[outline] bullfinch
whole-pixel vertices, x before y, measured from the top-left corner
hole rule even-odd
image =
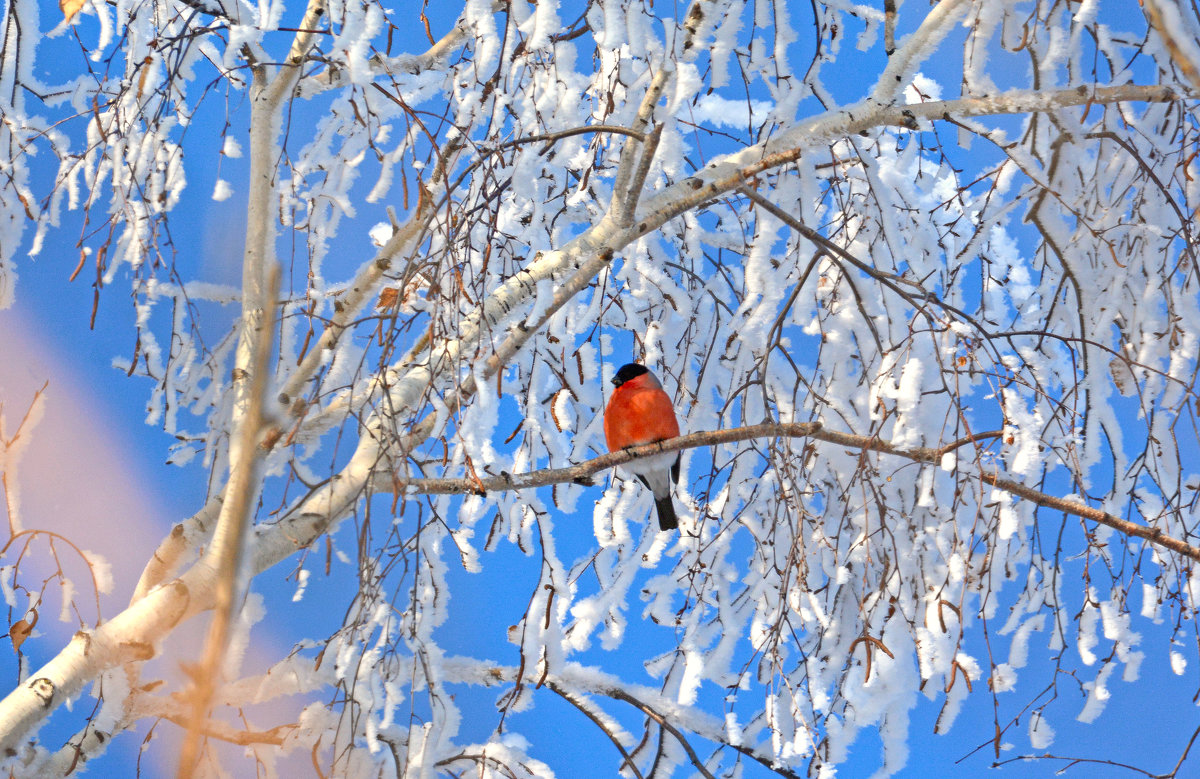
[[[676,437],[680,431],[671,401],[657,378],[642,364],[631,363],[621,367],[611,381],[616,387],[604,412],[604,430],[609,452]],[[660,530],[677,529],[678,523],[672,500],[672,485],[678,482],[680,471],[680,452],[664,452],[625,463],[623,467],[634,475],[653,492]]]

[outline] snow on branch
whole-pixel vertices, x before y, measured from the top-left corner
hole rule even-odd
[[[522,474],[506,474],[474,478],[411,478],[399,476],[380,476],[376,480],[381,489],[387,488],[399,495],[444,494],[485,494],[493,492],[528,489],[567,483],[590,485],[595,474],[637,459],[661,453],[762,438],[808,438],[864,451],[873,451],[924,463],[940,464],[945,456],[964,446],[1003,436],[1003,430],[975,434],[939,447],[900,448],[880,438],[828,430],[819,422],[804,423],[765,423],[740,428],[692,433],[675,438],[609,453],[569,467],[545,469]],[[988,470],[981,464],[974,478],[1038,505],[1099,523],[1200,562],[1200,548],[1164,534],[1160,529],[1136,524],[1073,500],[1055,497]]]

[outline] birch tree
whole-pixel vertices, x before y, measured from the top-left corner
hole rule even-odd
[[[28,584],[40,528],[24,526],[13,498],[1,572],[15,656],[0,714],[3,767],[14,776],[65,776],[147,725],[178,750],[180,775],[279,771],[291,761],[326,776],[574,776],[580,768],[555,763],[551,721],[564,706],[608,746],[595,759],[607,776],[832,775],[865,730],[879,732],[883,776],[907,764],[913,706],[936,705],[942,734],[968,704],[997,711],[976,766],[1016,753],[1053,752],[1056,721],[1099,718],[1114,685],[1137,682],[1140,665],[1200,661],[1194,618],[1200,584],[1196,463],[1200,318],[1196,226],[1200,26],[1193,7],[1166,0],[1091,2],[784,3],[737,0],[385,4],[372,0],[246,3],[239,0],[62,0],[61,9],[15,0],[5,9],[0,99],[0,303],[21,296],[20,269],[60,244],[78,248],[71,284],[93,283],[98,304],[133,305],[136,333],[103,392],[148,392],[148,421],[178,441],[165,456],[206,482],[209,497],[165,532],[136,589],[99,613],[101,579]],[[612,373],[630,360],[650,365],[674,397],[683,437],[606,454],[600,421]],[[339,594],[335,628],[309,634],[263,669],[246,667],[240,650],[275,628],[260,593],[274,587],[311,599]],[[185,216],[232,197],[247,214],[238,287],[204,278]],[[612,467],[662,449],[683,452],[679,533],[658,533],[649,493]],[[508,630],[480,633],[469,651],[448,648],[470,582],[491,582]],[[80,603],[76,637],[30,664],[42,594],[56,588]],[[22,442],[36,434],[6,398],[4,486],[14,497]],[[171,645],[170,635],[194,618],[206,624],[205,648]],[[217,186],[200,192],[188,178],[216,166]],[[76,732],[66,740],[45,737],[49,720]]]

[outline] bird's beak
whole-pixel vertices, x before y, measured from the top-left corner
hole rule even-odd
[[[622,383],[618,376],[614,376],[610,381],[615,387],[619,387]]]

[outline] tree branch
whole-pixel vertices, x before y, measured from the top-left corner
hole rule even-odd
[[[622,763],[619,771],[627,768],[639,779],[644,779],[643,775],[639,769],[628,751],[621,742],[616,731],[619,726],[614,722],[593,711],[591,707],[585,704],[582,696],[567,690],[554,683],[550,683],[546,686],[576,708],[583,714],[603,733],[609,738],[622,757]]]
[[[621,225],[626,225],[634,210],[640,194],[641,183],[635,179],[635,170],[639,161],[638,151],[642,148],[645,130],[653,116],[654,110],[674,70],[664,66],[655,73],[640,105],[631,129],[640,137],[629,137],[623,145],[619,157],[618,168],[613,181],[612,196],[607,215]],[[657,136],[653,141],[653,148],[647,147],[646,154],[652,156],[657,145]]]
[[[186,559],[197,554],[211,536],[224,499],[222,491],[214,494],[197,513],[175,525],[170,532],[159,544],[143,571],[130,602],[135,602],[178,570]]]
[[[1142,10],[1147,20],[1161,38],[1171,57],[1193,89],[1200,89],[1200,53],[1193,38],[1188,34],[1188,26],[1180,16],[1180,5],[1170,0],[1141,0]]]
[[[559,695],[569,694],[575,696],[586,694],[602,696],[634,705],[661,724],[679,740],[699,771],[706,771],[698,757],[683,739],[683,729],[710,742],[731,748],[786,777],[796,777],[793,772],[772,766],[777,762],[772,756],[752,747],[731,744],[724,725],[707,714],[683,705],[651,688],[626,683],[597,669],[567,661],[562,667],[542,676],[542,671],[528,673],[529,687],[549,686]],[[501,683],[515,683],[519,681],[519,668],[495,665],[463,657],[447,657],[442,664],[450,682],[491,686]]]
[[[172,705],[167,701],[156,699],[156,705],[144,713],[148,716],[158,717],[173,723],[183,729],[196,728],[205,737],[243,746],[265,744],[278,746],[283,744],[289,734],[297,730],[300,726],[295,723],[289,723],[275,726],[265,731],[255,731],[238,728],[224,722],[207,718],[198,723],[193,722],[190,713]]]
[[[671,734],[684,749],[693,765],[700,773],[708,779],[715,779],[712,773],[708,771],[683,734],[668,720],[648,705],[620,689],[616,688],[609,691],[610,697],[630,704],[639,709],[662,728]]]
[[[496,151],[532,143],[551,142],[565,138],[585,134],[600,134],[604,133],[624,135],[644,143],[645,134],[623,126],[598,124],[599,125],[585,125],[548,133],[516,138],[499,144],[495,147]]]
[[[422,54],[408,54],[390,58],[377,54],[369,60],[373,70],[381,75],[395,76],[398,72],[415,75],[435,67],[456,49],[466,44],[468,32],[464,14],[449,31]],[[345,87],[349,80],[347,70],[339,68],[335,72],[331,69],[305,80],[300,88],[300,96],[308,98],[329,90]],[[504,7],[504,0],[493,0],[491,7],[493,14]]]
[[[626,243],[651,232],[671,219],[733,190],[759,175],[796,161],[808,150],[843,137],[863,133],[883,126],[898,126],[915,129],[920,119],[930,120],[947,119],[956,114],[971,117],[1049,111],[1073,106],[1125,102],[1171,102],[1186,97],[1176,89],[1159,85],[1123,85],[1114,87],[1095,86],[1053,91],[1013,90],[996,96],[967,98],[911,104],[880,105],[867,100],[846,108],[829,111],[806,121],[772,139],[715,160],[695,175],[665,188],[648,202],[646,215],[631,228]]]
[[[480,479],[456,478],[411,479],[388,475],[376,486],[407,494],[478,494],[495,491],[520,490],[562,483],[591,484],[591,476],[603,470],[654,454],[708,446],[737,441],[775,437],[808,438],[860,450],[878,452],[924,463],[939,464],[943,457],[968,444],[999,437],[1002,431],[991,431],[961,438],[941,447],[921,447],[901,449],[880,438],[827,430],[818,422],[804,423],[768,423],[724,430],[699,432],[606,454],[570,467],[542,470],[516,475],[505,473]],[[1165,534],[1160,530],[1131,522],[1075,501],[1056,497],[981,469],[974,476],[983,482],[1038,505],[1099,523],[1200,562],[1200,548]]]
[[[239,457],[230,459],[230,473],[219,523],[211,545],[200,564],[212,566],[216,577],[213,614],[202,658],[195,671],[191,695],[192,717],[181,749],[178,776],[182,779],[190,779],[197,765],[203,726],[207,721],[217,680],[226,656],[228,634],[243,587],[242,570],[245,542],[261,480],[261,449],[256,445],[264,426],[264,407],[270,374],[270,364],[280,272],[272,266],[258,334],[254,340],[255,354],[251,368],[252,380],[247,407],[237,430]]]

